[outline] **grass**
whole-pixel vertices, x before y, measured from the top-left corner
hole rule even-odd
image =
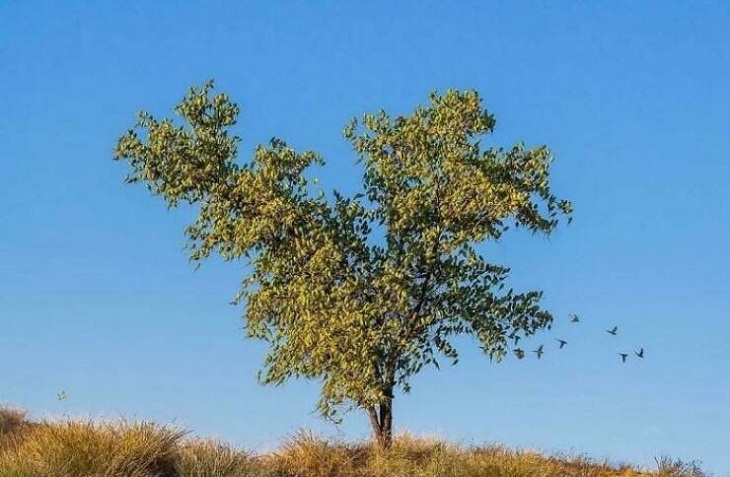
[[[595,477],[614,476],[701,477],[705,475],[695,462],[688,463],[663,457],[657,459],[657,469],[652,471],[592,460],[586,457],[552,456],[530,451],[520,451],[498,446],[480,447],[463,447],[438,440],[400,434],[386,453],[367,443],[352,443],[325,440],[307,432],[298,432],[272,453],[255,455],[214,440],[198,439],[172,427],[146,422],[130,423],[124,420],[109,422],[66,420],[32,422],[22,410],[0,407],[0,477],[392,477]]]

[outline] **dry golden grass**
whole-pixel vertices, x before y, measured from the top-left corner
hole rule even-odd
[[[322,439],[307,432],[299,432],[282,444],[276,452],[254,456],[218,441],[184,437],[185,433],[170,427],[147,423],[72,421],[55,421],[29,422],[22,411],[0,407],[0,477],[595,477],[635,477],[646,476],[669,477],[700,477],[704,475],[695,463],[685,463],[664,457],[657,459],[657,471],[648,472],[629,466],[594,461],[585,457],[548,456],[532,451],[519,451],[497,446],[470,448],[406,434],[397,436],[390,450],[382,451],[369,443],[353,444]]]
[[[178,475],[188,477],[232,477],[252,475],[255,468],[255,464],[252,458],[242,451],[235,449],[228,445],[215,440],[191,439],[179,444],[175,468]]]
[[[0,475],[9,474],[32,477],[121,476],[138,477],[166,476],[175,477],[174,465],[177,442],[184,433],[149,423],[129,424],[125,422],[102,424],[87,422],[72,421],[53,423],[41,423],[23,437],[20,442],[0,454]]]
[[[26,412],[20,409],[8,407],[0,407],[0,435],[4,436],[12,433],[16,433],[26,427],[30,424],[26,417]]]

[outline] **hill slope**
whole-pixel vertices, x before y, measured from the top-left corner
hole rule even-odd
[[[168,426],[145,422],[130,423],[126,421],[102,422],[65,420],[33,422],[27,419],[24,411],[0,406],[0,477],[298,477],[539,477],[674,476],[700,477],[706,475],[693,463],[688,464],[664,458],[658,461],[658,469],[654,471],[596,461],[583,457],[547,456],[535,452],[512,450],[497,446],[465,448],[435,440],[402,435],[395,439],[392,449],[383,453],[369,443],[348,443],[327,441],[301,431],[286,442],[275,452],[262,455],[251,454],[218,441],[193,438],[186,432]]]

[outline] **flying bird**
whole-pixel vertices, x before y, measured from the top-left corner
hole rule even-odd
[[[612,335],[616,336],[618,328],[619,327],[615,326],[610,330],[604,330],[608,333]]]
[[[623,363],[625,363],[628,356],[628,354],[624,353],[618,353],[621,357]]]
[[[561,339],[557,339],[555,340],[559,342],[559,349],[562,349],[567,343],[567,341]]]
[[[517,358],[521,360],[522,359],[524,358],[525,354],[524,350],[520,349],[521,348],[517,348],[513,350]]]
[[[569,317],[571,318],[571,322],[574,323],[576,323],[580,321],[579,316],[575,314],[570,314]]]
[[[543,348],[545,346],[541,345],[540,345],[537,350],[532,351],[537,354],[538,359],[540,359],[543,353],[544,353]]]
[[[59,401],[63,400],[67,398],[67,394],[66,391],[62,391],[56,394],[58,395],[56,396]]]
[[[635,352],[636,356],[640,358],[644,358],[644,351],[643,347],[639,349],[641,350],[637,352]]]

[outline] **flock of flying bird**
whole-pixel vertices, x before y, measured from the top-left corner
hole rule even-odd
[[[526,356],[526,351],[520,348],[515,348],[513,351],[516,357],[521,360]],[[538,348],[532,351],[532,352],[536,354],[539,360],[544,353],[544,346],[542,343]],[[621,357],[622,363],[626,363],[627,359],[631,353],[623,352],[616,353]],[[618,326],[612,328],[604,331],[610,335],[617,336]],[[580,322],[579,316],[575,314],[569,315],[571,323],[576,323]],[[633,353],[639,358],[644,358],[644,349],[643,347],[638,350]],[[563,348],[569,343],[562,339],[556,339],[559,345],[559,349]]]
[[[526,351],[520,348],[515,348],[513,351],[516,357],[521,360],[526,356]],[[536,354],[539,360],[544,353],[544,346],[542,343],[537,349],[532,351],[532,352]],[[580,322],[579,316],[575,314],[569,315],[571,323],[576,323]],[[643,347],[638,350],[633,353],[639,358],[644,358],[644,348]],[[604,331],[614,336],[617,336],[618,327],[615,326],[611,329]],[[67,395],[65,391],[61,391],[56,396],[59,401],[66,399]],[[625,363],[630,354],[621,352],[617,354],[621,357],[622,363]],[[569,343],[562,339],[556,339],[559,345],[559,349],[563,348]],[[516,337],[516,343],[520,338]]]

